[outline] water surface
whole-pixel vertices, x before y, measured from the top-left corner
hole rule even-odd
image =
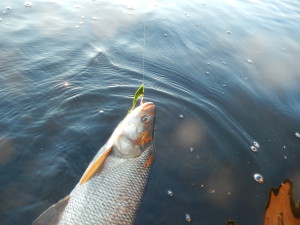
[[[300,60],[300,3],[295,0],[278,1],[240,0],[220,1],[135,1],[77,1],[35,0],[30,7],[25,7],[23,1],[5,2],[0,3],[0,159],[0,225],[29,224],[44,210],[68,194],[75,186],[90,161],[109,136],[130,107],[133,94],[142,82],[144,69],[145,100],[154,102],[157,106],[156,129],[156,156],[143,200],[135,225],[185,224],[185,213],[191,214],[192,224],[216,225],[232,219],[243,225],[262,224],[269,189],[289,178],[294,181],[296,201],[300,199],[300,139],[295,136],[295,132],[300,132],[300,70],[298,64]],[[257,183],[252,176],[259,172],[266,181],[262,184]],[[252,152],[250,147],[256,140],[261,146],[257,152]],[[174,192],[173,198],[167,194],[168,189]]]

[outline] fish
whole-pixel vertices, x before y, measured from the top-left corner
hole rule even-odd
[[[143,103],[141,100],[141,104],[132,111],[121,121],[108,140],[98,152],[90,163],[83,175],[70,194],[53,205],[40,215],[31,225],[119,225],[128,225],[133,224],[142,198],[154,157],[155,150],[154,143],[155,105],[151,102]]]

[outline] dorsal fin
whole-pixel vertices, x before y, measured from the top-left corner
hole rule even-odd
[[[50,207],[39,216],[32,224],[33,225],[58,225],[59,222],[61,218],[63,212],[68,203],[70,197],[69,195]]]

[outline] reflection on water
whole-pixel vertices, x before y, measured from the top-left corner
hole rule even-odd
[[[4,165],[8,163],[13,159],[15,154],[14,149],[13,141],[8,138],[3,136],[1,137],[0,135],[0,165]]]
[[[138,213],[135,224],[187,224],[186,213],[191,217],[191,224],[222,224],[232,218],[240,225],[264,224],[264,212],[269,190],[287,178],[293,179],[295,187],[300,186],[299,146],[300,120],[300,73],[298,65],[300,52],[299,37],[299,2],[295,0],[278,1],[238,0],[188,1],[117,1],[94,0],[82,2],[75,0],[64,2],[55,0],[43,1],[38,0],[33,2],[17,1],[0,5],[0,50],[0,223],[5,225],[18,224],[30,224],[40,213],[66,195],[72,190],[90,161],[128,110],[134,92],[141,84],[143,77],[143,52],[145,59],[145,100],[154,102],[157,106],[156,133],[156,156],[142,205]],[[260,174],[264,180],[263,184],[256,182],[253,174]],[[296,203],[300,198],[300,189],[296,188],[294,194]],[[144,26],[146,33],[144,41]]]

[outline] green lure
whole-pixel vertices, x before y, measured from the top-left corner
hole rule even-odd
[[[144,96],[144,84],[142,84],[135,93],[134,98],[132,103],[132,107],[131,108],[128,112],[129,113],[133,110],[135,106],[137,101],[139,98],[140,97]]]

